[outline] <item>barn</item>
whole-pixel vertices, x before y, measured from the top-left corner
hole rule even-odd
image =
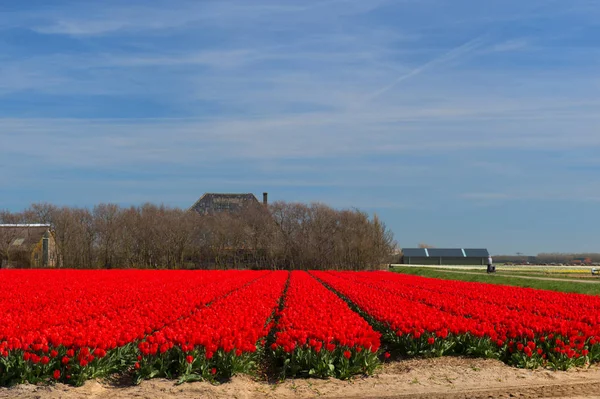
[[[42,224],[0,224],[0,268],[37,268],[56,267],[58,258],[55,238],[50,225]]]
[[[488,259],[489,253],[487,249],[457,248],[404,248],[402,251],[402,264],[430,265],[486,265]]]

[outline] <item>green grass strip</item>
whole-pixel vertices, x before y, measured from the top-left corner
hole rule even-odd
[[[527,278],[512,277],[495,274],[471,274],[456,272],[455,271],[449,272],[427,268],[411,267],[394,267],[389,270],[395,272],[426,277],[473,282],[478,282],[541,289],[554,291],[595,295],[600,295],[600,283],[585,283],[566,281],[561,281],[539,280]]]
[[[560,273],[548,271],[515,271],[507,269],[497,268],[496,271],[496,275],[511,276],[524,276],[548,278],[555,278],[575,280],[583,280],[596,281],[600,283],[600,278],[596,276],[592,276],[590,272],[572,273]],[[428,269],[439,271],[451,270],[458,272],[463,271],[467,273],[474,273],[487,275],[484,265],[482,269],[453,269],[432,267],[428,267]]]

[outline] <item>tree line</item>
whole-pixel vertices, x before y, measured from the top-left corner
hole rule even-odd
[[[354,270],[375,269],[388,262],[395,245],[392,233],[376,215],[372,217],[359,210],[338,210],[319,203],[308,204],[276,202],[267,206],[257,203],[244,207],[240,212],[205,214],[154,204],[126,207],[113,204],[100,204],[91,208],[61,207],[45,203],[34,204],[22,212],[0,211],[0,224],[41,223],[50,225],[56,242],[58,268],[166,268],[170,269],[197,268],[319,269]]]
[[[529,262],[544,263],[571,263],[575,260],[585,260],[589,262],[598,263],[600,262],[600,253],[539,253],[533,256],[519,255],[496,255],[495,258],[502,262],[510,262],[519,263],[529,261]]]

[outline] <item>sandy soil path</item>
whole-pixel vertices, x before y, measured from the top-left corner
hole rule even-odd
[[[513,368],[494,360],[445,357],[433,359],[405,360],[384,365],[375,376],[348,381],[308,379],[290,379],[276,385],[254,380],[247,376],[239,376],[226,383],[215,385],[203,382],[177,385],[172,381],[158,379],[144,382],[138,386],[115,386],[105,381],[89,381],[82,387],[74,388],[60,384],[53,386],[22,385],[17,387],[0,389],[0,398],[32,398],[99,399],[151,398],[305,398],[311,397],[336,398],[449,398],[453,399],[472,398],[600,398],[600,367],[559,372],[544,370],[524,370]]]

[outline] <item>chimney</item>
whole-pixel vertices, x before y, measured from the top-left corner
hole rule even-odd
[[[268,194],[267,192],[263,192],[263,205],[268,205]]]

